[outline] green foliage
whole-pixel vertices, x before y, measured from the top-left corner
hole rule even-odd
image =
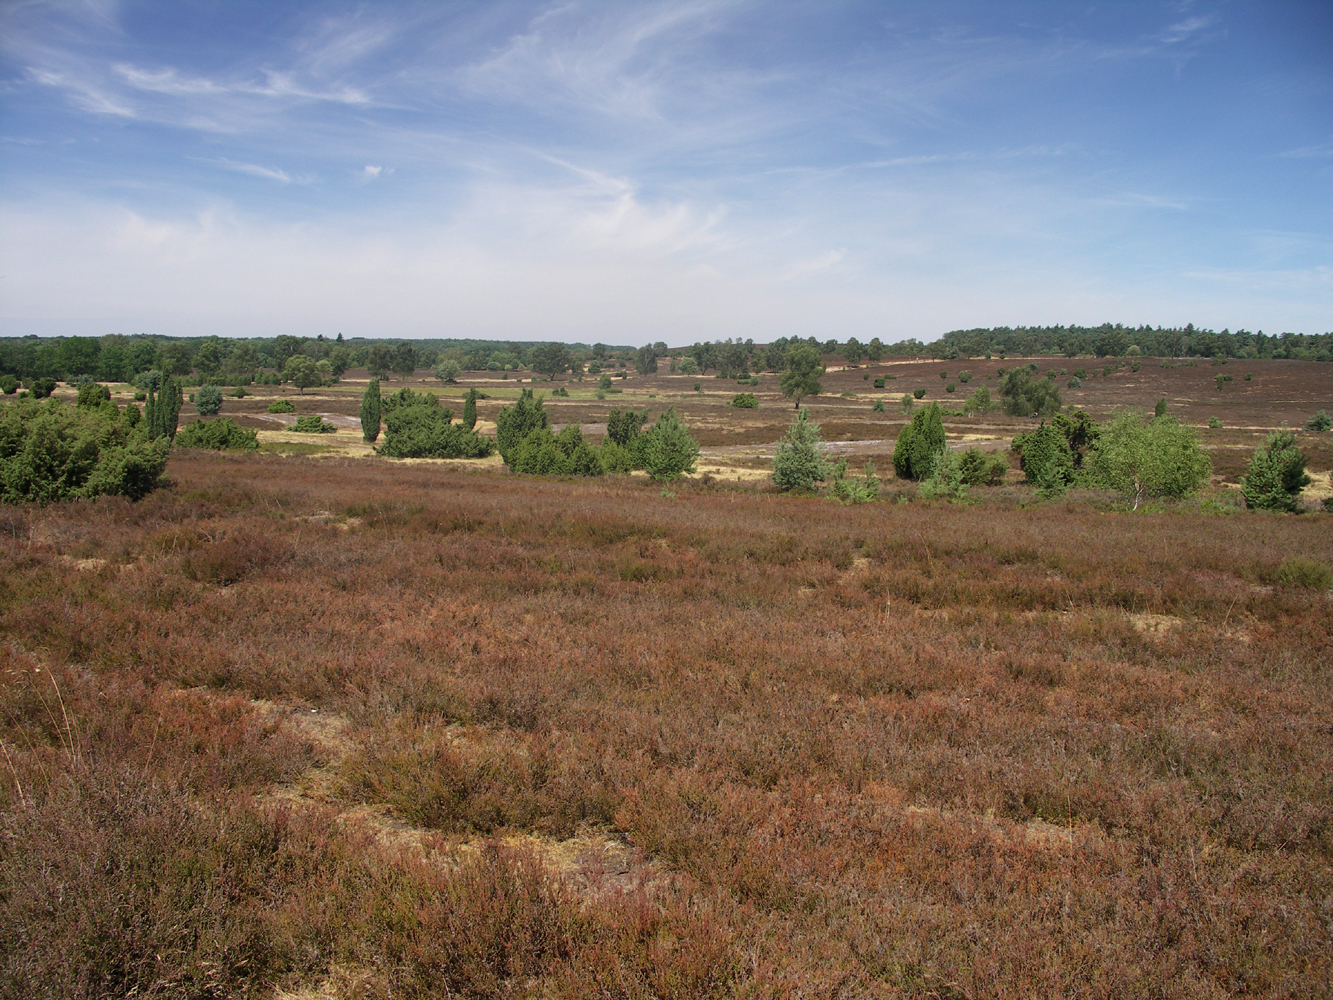
[[[1077,376],[1069,380],[1067,384],[1067,388],[1074,389],[1082,388],[1082,381]]]
[[[1005,412],[1015,416],[1041,416],[1048,417],[1058,412],[1062,404],[1058,389],[1050,379],[1033,379],[1030,367],[1022,367],[1009,370],[1001,381],[1000,394],[1004,401]]]
[[[296,385],[303,395],[305,388],[320,385],[321,379],[314,362],[310,357],[303,354],[296,354],[288,358],[284,365],[282,373],[284,380]]]
[[[659,416],[655,424],[638,438],[643,467],[654,481],[671,481],[686,473],[694,473],[699,446],[672,408]]]
[[[1181,498],[1196,492],[1208,479],[1211,473],[1211,462],[1198,444],[1196,430],[1182,425],[1171,416],[1155,417],[1148,421],[1140,411],[1131,410],[1119,413],[1101,429],[1100,436],[1089,453],[1087,467],[1094,483],[1118,493],[1135,508],[1148,499]]]
[[[956,390],[956,383],[950,383],[946,385],[946,393],[954,393]]]
[[[946,438],[942,420],[942,412],[938,404],[932,403],[914,414],[910,424],[899,433],[895,446],[893,461],[896,475],[900,478],[922,480],[930,476],[937,458],[946,451]]]
[[[913,398],[919,400],[925,397],[927,390],[924,388],[918,388],[913,390],[912,394]]]
[[[392,357],[392,371],[406,380],[414,374],[419,360],[417,351],[409,342],[403,341],[394,349]]]
[[[179,431],[174,442],[176,447],[218,450],[242,450],[253,451],[258,450],[257,431],[242,428],[228,417],[210,421],[200,420],[187,425]]]
[[[1321,409],[1310,418],[1305,425],[1305,428],[1310,431],[1320,433],[1326,432],[1333,428],[1333,417],[1330,417],[1326,410]]]
[[[267,406],[267,412],[273,414],[290,413],[295,412],[295,406],[289,400],[280,398],[273,401]],[[378,383],[371,383],[376,385]]]
[[[813,489],[816,483],[822,483],[830,477],[834,467],[823,458],[823,446],[819,425],[811,420],[808,409],[801,409],[783,437],[779,442],[774,456],[772,479],[780,489]]]
[[[31,379],[28,384],[28,390],[34,399],[41,399],[50,397],[56,387],[57,383],[56,379],[48,377]]]
[[[1101,432],[1098,424],[1083,410],[1070,415],[1056,414],[1051,421],[1052,425],[1063,434],[1069,446],[1075,469],[1082,469],[1088,451],[1097,443]]]
[[[134,428],[109,405],[92,409],[67,406],[54,399],[42,405],[27,399],[0,411],[0,501],[7,503],[35,502],[39,504],[117,494],[137,500],[156,487],[167,462],[170,441],[163,436],[151,442],[145,428]]]
[[[653,374],[657,372],[657,355],[651,345],[646,345],[638,350],[635,355],[634,364],[637,371],[642,375]]]
[[[984,414],[990,410],[992,403],[990,391],[986,386],[979,386],[968,398],[964,404],[964,411]]]
[[[456,361],[446,358],[438,363],[435,369],[435,375],[441,382],[450,383],[455,383],[461,370],[459,365]]]
[[[1038,428],[1025,434],[1019,434],[1013,439],[1012,449],[1020,454],[1020,465],[1025,474],[1026,481],[1038,487],[1039,493],[1046,498],[1062,495],[1074,481],[1074,465],[1072,453],[1066,438],[1060,430],[1044,423]]]
[[[223,399],[221,388],[215,385],[205,385],[200,387],[194,395],[194,404],[198,413],[202,416],[212,416],[217,414],[221,407]]]
[[[380,454],[395,458],[485,458],[495,449],[491,441],[478,435],[472,428],[452,423],[453,411],[440,406],[437,397],[428,393],[413,393],[406,389],[388,399],[397,399],[396,405],[384,413],[385,440],[378,450]]]
[[[306,433],[336,433],[336,425],[324,422],[320,416],[316,414],[300,415],[292,428],[293,432]]]
[[[21,384],[20,380],[11,374],[0,375],[0,390],[6,395],[12,395],[17,391]]]
[[[913,410],[915,403],[915,399],[913,395],[909,393],[906,393],[901,397],[900,404],[901,409],[905,412],[910,412]]]
[[[849,505],[872,502],[879,499],[881,484],[872,461],[868,459],[864,467],[864,475],[848,480],[845,475],[846,465],[845,461],[838,464],[831,486],[831,493],[833,497],[844,504]]]
[[[476,405],[478,394],[475,389],[470,389],[465,397],[464,402],[462,421],[463,426],[470,430],[475,429],[477,418]]]
[[[885,413],[886,411],[884,400],[881,398],[876,400],[872,407],[872,412]]]
[[[1223,429],[1223,422],[1217,416],[1210,416],[1208,420],[1208,427],[1211,429]]]
[[[737,408],[758,408],[758,403],[756,397],[751,393],[740,393],[735,395],[731,401],[730,406]]]
[[[1284,428],[1271,434],[1261,448],[1256,451],[1250,463],[1247,475],[1241,478],[1241,491],[1248,508],[1282,511],[1297,511],[1300,492],[1312,481],[1306,473],[1307,458],[1296,445],[1294,435],[1290,430]]]
[[[570,359],[567,349],[563,344],[553,342],[533,348],[530,355],[532,370],[547,376],[549,380],[553,380],[554,376],[563,372],[570,367]]]
[[[177,429],[180,410],[183,404],[183,394],[179,379],[167,378],[161,382],[160,392],[148,391],[144,417],[145,428],[150,440],[156,440],[160,438],[174,439]]]
[[[607,420],[607,436],[609,440],[623,447],[628,448],[639,433],[640,428],[647,422],[647,411],[637,412],[630,410],[622,410],[618,408],[609,412]]]
[[[534,428],[520,443],[510,467],[512,472],[539,475],[561,475],[594,476],[602,475],[606,470],[600,455],[588,445],[578,424],[569,424],[557,435],[553,435],[545,428]]]
[[[612,441],[608,437],[597,451],[606,472],[623,474],[631,472],[634,467],[634,459],[629,449]]]
[[[826,372],[818,350],[803,342],[797,342],[788,348],[785,357],[786,368],[780,377],[780,387],[784,397],[794,400],[797,409],[804,398],[821,394],[823,385],[818,380]]]
[[[1167,403],[1164,397],[1156,402],[1154,412],[1156,417],[1162,417],[1166,415],[1167,409]]]
[[[691,376],[699,374],[699,367],[695,358],[691,356],[687,355],[681,359],[678,369],[681,374]]]
[[[534,398],[532,389],[523,389],[514,405],[502,407],[497,416],[496,442],[502,458],[511,469],[520,444],[532,430],[547,427],[548,417],[541,398]]]
[[[969,371],[960,371],[958,375],[958,379],[960,382],[965,384],[969,382],[972,376]]]
[[[930,475],[922,480],[919,491],[920,496],[926,499],[946,499],[957,502],[966,498],[967,486],[962,473],[962,460],[958,453],[946,450],[938,455],[932,466]]]
[[[76,406],[80,408],[97,408],[111,401],[111,394],[107,387],[98,383],[89,381],[79,386]]]
[[[1002,483],[1009,466],[1007,461],[1000,455],[993,454],[989,456],[978,448],[972,447],[962,452],[958,457],[960,479],[964,485],[998,485]]]
[[[873,382],[874,388],[881,389],[885,388],[886,382],[885,378],[882,376],[877,376]]]
[[[1326,565],[1318,561],[1303,557],[1292,557],[1283,561],[1278,568],[1274,579],[1282,585],[1289,587],[1299,587],[1316,590],[1326,590],[1333,589],[1333,571]]]
[[[360,421],[363,433],[363,439],[368,443],[373,444],[379,437],[382,419],[382,406],[379,379],[372,379],[363,394],[360,410]]]

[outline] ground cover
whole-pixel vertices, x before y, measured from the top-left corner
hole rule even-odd
[[[0,719],[7,780],[0,782],[0,991],[26,996],[179,995],[489,996],[1324,996],[1333,984],[1333,604],[1315,567],[1333,565],[1329,515],[1204,514],[1205,504],[1131,515],[1082,498],[1037,505],[1026,488],[979,489],[976,507],[911,501],[857,507],[694,481],[665,492],[629,479],[560,481],[381,459],[176,453],[168,487],[147,498],[0,510]]]

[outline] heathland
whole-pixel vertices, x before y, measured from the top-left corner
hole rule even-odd
[[[1333,435],[1300,429],[1333,399],[1328,364],[1295,360],[1016,358],[888,362],[829,371],[810,407],[834,456],[876,462],[882,501],[845,507],[817,494],[780,494],[768,479],[774,447],[795,413],[773,374],[745,382],[663,372],[614,379],[610,395],[594,379],[538,381],[552,423],[600,440],[611,407],[676,412],[702,446],[697,472],[664,488],[635,473],[582,479],[510,475],[499,458],[397,461],[373,453],[356,422],[367,374],[304,391],[270,384],[222,401],[220,415],[259,433],[257,452],[170,451],[164,486],[143,497],[0,507],[0,744],[0,992],[9,996],[1129,997],[1328,996],[1333,986],[1333,515],[1326,513]],[[1029,361],[1093,418],[1158,403],[1199,434],[1214,476],[1196,497],[1129,510],[1116,496],[1086,487],[1043,501],[1016,469],[958,503],[927,499],[891,473],[906,393],[960,412],[968,394]],[[1245,510],[1236,485],[1255,449],[1282,423],[1292,426],[1312,472],[1300,515]],[[483,435],[519,392],[513,376],[460,373],[447,385],[424,371],[383,387],[438,391],[457,412],[472,387]],[[1009,442],[1039,420],[980,412],[944,418],[948,442],[1009,457]],[[294,432],[302,415],[333,432]]]

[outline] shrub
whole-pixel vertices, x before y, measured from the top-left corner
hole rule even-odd
[[[927,390],[924,388],[918,388],[913,390],[912,394],[915,399],[922,399],[926,394]]]
[[[970,372],[966,371],[960,371],[958,375],[958,379],[960,382],[965,384],[969,382],[972,376]]]
[[[38,378],[30,380],[27,387],[33,398],[38,399],[48,398],[54,390],[57,384],[56,379],[47,377],[49,378]]]
[[[1324,564],[1312,559],[1301,557],[1293,557],[1285,560],[1279,565],[1275,577],[1276,581],[1284,586],[1320,590],[1327,590],[1333,587],[1333,570]]]
[[[863,472],[863,477],[855,477],[849,480],[845,477],[846,461],[840,462],[835,472],[831,488],[832,497],[847,505],[866,503],[878,500],[880,493],[880,480],[876,475],[873,461],[867,459]]]
[[[1051,420],[1052,425],[1063,434],[1069,446],[1075,469],[1082,469],[1088,450],[1098,441],[1101,432],[1097,423],[1084,411],[1079,411],[1071,415],[1057,414]]]
[[[1010,465],[1001,455],[987,455],[978,448],[972,447],[959,454],[959,472],[964,485],[998,485],[1002,483]]]
[[[19,380],[11,374],[6,374],[0,377],[0,391],[7,395],[12,395],[17,391],[21,384]]]
[[[969,396],[964,405],[965,410],[984,414],[990,410],[992,404],[990,392],[986,386],[980,386]]]
[[[895,444],[893,460],[896,475],[900,478],[922,480],[930,475],[937,457],[946,450],[946,438],[942,420],[942,412],[938,404],[932,402],[914,415],[910,424],[900,432]]]
[[[731,401],[730,406],[737,408],[758,408],[758,403],[755,396],[750,393],[740,393],[735,395]]]
[[[1033,379],[1030,367],[1011,369],[1003,378],[999,394],[1004,398],[1006,412],[1014,416],[1050,416],[1059,411],[1062,404],[1058,390],[1052,381]]]
[[[1253,377],[1252,372],[1247,372],[1244,376],[1244,381],[1252,381]]]
[[[946,451],[938,455],[932,466],[931,474],[922,481],[919,492],[922,497],[928,499],[938,499],[961,500],[966,497],[966,484],[963,478],[961,458],[956,452]]]
[[[198,389],[194,396],[194,404],[198,413],[202,416],[213,416],[220,410],[223,399],[221,388],[215,385],[204,385]]]
[[[546,428],[534,428],[520,444],[510,471],[527,474],[594,476],[602,475],[607,470],[598,453],[589,447],[578,424],[569,424],[557,435],[553,435]]]
[[[884,400],[881,398],[876,400],[872,407],[872,412],[882,413],[886,412]]]
[[[503,460],[512,467],[512,459],[517,453],[518,446],[532,430],[547,427],[548,416],[543,407],[541,397],[535,398],[531,389],[523,389],[514,405],[502,407],[497,416],[496,442]]]
[[[1310,431],[1320,433],[1326,432],[1333,428],[1333,417],[1330,417],[1326,410],[1321,409],[1310,418],[1305,425],[1305,428]]]
[[[1067,383],[1067,388],[1074,389],[1082,388],[1082,381],[1077,377],[1073,377]]]
[[[874,388],[881,389],[885,388],[886,382],[885,378],[883,376],[875,377],[873,384]]]
[[[602,444],[598,450],[598,455],[606,472],[624,474],[631,472],[634,467],[633,457],[627,448],[607,439]]]
[[[79,387],[76,405],[81,408],[97,408],[111,401],[111,395],[109,389],[104,385],[90,381]]]
[[[414,403],[397,405],[385,414],[385,440],[378,450],[381,455],[397,458],[485,458],[495,449],[491,441],[478,435],[475,430],[452,422],[453,411],[440,406],[438,400],[432,394],[418,394]]]
[[[382,406],[379,379],[372,379],[363,394],[360,410],[360,420],[364,441],[372,444],[376,441],[380,433],[382,418]],[[292,412],[292,410],[276,411],[270,406],[270,412]]]
[[[1307,458],[1296,445],[1293,433],[1285,428],[1271,434],[1261,448],[1256,451],[1250,463],[1247,475],[1241,478],[1241,491],[1248,508],[1284,511],[1297,511],[1300,492],[1312,481],[1305,471]]]
[[[443,359],[438,363],[434,373],[436,378],[442,382],[447,383],[455,383],[460,372],[460,367],[457,362],[451,359]]]
[[[257,433],[253,430],[242,428],[228,417],[210,421],[199,420],[187,425],[178,432],[175,441],[176,447],[218,450],[243,450],[254,451],[258,449]]]
[[[230,396],[234,398],[244,398],[250,394],[243,386],[237,385],[233,392],[228,394]]]
[[[815,484],[828,480],[833,467],[823,458],[823,446],[819,425],[811,420],[808,408],[804,408],[799,411],[784,436],[779,442],[774,456],[772,478],[775,484],[782,490],[799,489],[813,489]]]
[[[295,411],[295,407],[293,403],[286,399],[277,399],[270,403],[267,408],[267,412],[272,414],[291,413]]]
[[[640,428],[647,422],[647,411],[637,412],[630,410],[622,410],[618,408],[609,412],[607,419],[607,436],[609,440],[623,447],[628,448],[639,433]]]
[[[40,504],[105,495],[120,495],[138,500],[157,486],[166,464],[170,442],[164,438],[150,441],[146,427],[133,427],[110,407],[80,410],[53,400],[43,404],[21,399],[16,405],[6,407],[0,419],[0,501],[7,503],[36,502]]]
[[[1013,439],[1012,450],[1019,453],[1021,467],[1028,483],[1035,485],[1042,496],[1048,498],[1063,494],[1074,481],[1074,466],[1072,453],[1064,434],[1055,427],[1044,423],[1034,431],[1018,435]]]
[[[162,436],[173,440],[177,429],[180,409],[183,404],[183,395],[180,381],[174,378],[168,378],[161,382],[160,392],[155,393],[151,387],[148,391],[144,417],[145,428],[151,441]]]
[[[696,393],[701,392],[702,387],[701,383],[696,381],[693,385],[693,389]]]
[[[1182,498],[1197,491],[1211,475],[1211,462],[1199,446],[1194,429],[1180,424],[1172,417],[1164,416],[1147,420],[1139,410],[1119,413],[1101,429],[1100,436],[1089,453],[1088,466],[1093,481],[1120,494],[1135,509],[1148,498]]]
[[[950,383],[946,385],[946,393],[954,393],[956,390],[956,383]]]
[[[1073,374],[1075,378],[1081,380],[1087,377],[1087,372],[1085,368],[1080,367],[1075,369]]]
[[[1207,424],[1210,429],[1220,429],[1223,427],[1223,423],[1217,416],[1210,416],[1208,420]]]
[[[1162,398],[1155,404],[1154,415],[1159,418],[1166,415],[1167,407],[1166,399]]]
[[[900,407],[905,412],[910,412],[913,408],[915,404],[915,399],[913,395],[909,393],[905,393],[900,400]]]
[[[694,357],[686,355],[679,363],[679,373],[692,376],[699,373],[699,367],[697,361]]]
[[[686,473],[693,473],[699,448],[698,444],[681,422],[672,408],[658,418],[655,424],[641,436],[643,467],[654,481],[671,481]]]
[[[476,404],[479,395],[474,387],[465,395],[462,422],[463,426],[469,430],[475,429],[477,419]]]
[[[938,374],[941,380],[947,380],[948,376],[947,371],[942,371]]]
[[[336,426],[325,422],[317,413],[298,416],[292,430],[301,433],[332,433],[336,432]]]

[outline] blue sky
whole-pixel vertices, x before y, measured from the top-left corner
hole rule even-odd
[[[718,337],[933,338],[954,327],[1117,321],[1320,333],[1333,328],[1333,3],[961,3],[113,3],[0,3],[0,334],[351,335],[689,343]]]

